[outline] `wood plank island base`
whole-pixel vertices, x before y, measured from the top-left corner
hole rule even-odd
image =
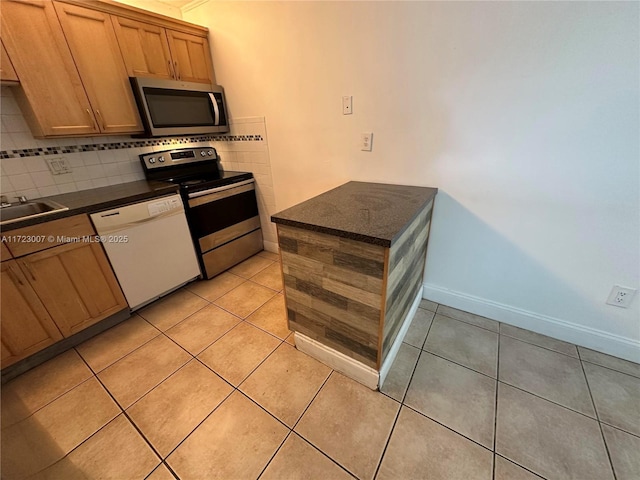
[[[289,329],[295,332],[295,343],[298,348],[373,389],[379,388],[394,359],[422,296],[422,283],[432,211],[437,189],[433,188],[360,182],[350,182],[272,216],[277,228]]]

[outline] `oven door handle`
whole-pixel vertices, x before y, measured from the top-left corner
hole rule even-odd
[[[189,199],[203,196],[224,191],[253,183],[255,183],[255,179],[251,179],[243,181],[223,186],[196,192],[191,193],[187,194]]]

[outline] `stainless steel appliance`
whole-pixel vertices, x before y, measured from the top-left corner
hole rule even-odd
[[[175,194],[96,213],[90,216],[131,309],[135,310],[201,275],[187,224],[184,207],[179,195]]]
[[[180,192],[186,208],[187,219],[204,278],[211,278],[263,249],[263,242],[255,191],[255,181],[251,172],[243,172],[225,171],[221,168],[216,150],[212,148],[186,148],[140,155],[140,157],[147,179],[169,181],[180,185]]]
[[[175,136],[199,134],[224,133],[229,132],[229,123],[223,86],[140,77],[130,77],[131,84],[145,130],[146,136]]]

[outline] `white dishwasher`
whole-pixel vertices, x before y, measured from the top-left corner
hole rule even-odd
[[[185,215],[183,204],[179,195],[171,195],[92,214],[91,218],[129,305],[132,310],[137,309],[193,279],[201,275]]]

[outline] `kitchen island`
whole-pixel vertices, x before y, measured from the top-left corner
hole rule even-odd
[[[294,332],[297,347],[371,388],[376,388],[382,383],[422,296],[422,283],[432,210],[437,189],[433,188],[360,182],[350,182],[272,216],[277,228],[289,328]]]

